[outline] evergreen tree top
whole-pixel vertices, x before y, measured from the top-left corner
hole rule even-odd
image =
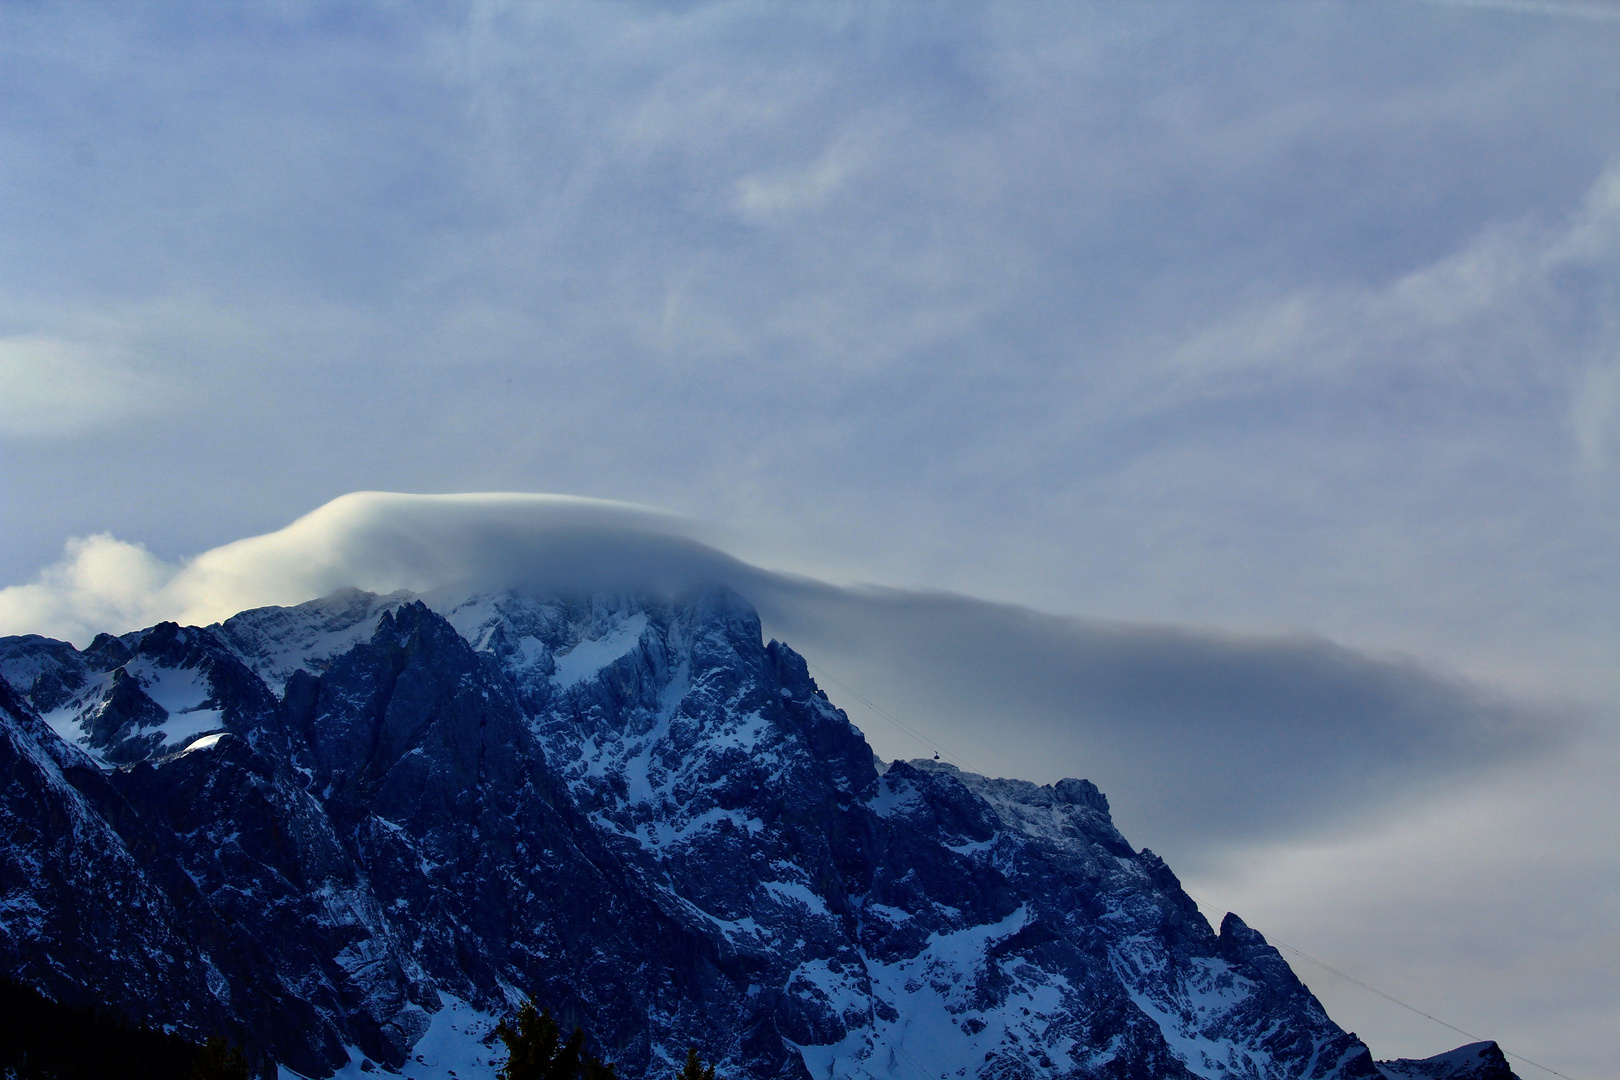
[[[678,1075],[677,1080],[715,1080],[715,1067],[711,1065],[704,1067],[695,1048],[689,1048],[684,1068]]]
[[[497,1074],[500,1080],[617,1080],[614,1066],[584,1051],[585,1032],[577,1026],[564,1043],[560,1029],[548,1009],[537,1010],[530,999],[518,1011],[515,1027],[503,1020],[497,1027],[496,1034],[507,1047],[509,1059]]]

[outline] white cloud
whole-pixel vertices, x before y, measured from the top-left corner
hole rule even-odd
[[[45,569],[35,582],[0,589],[0,633],[15,634],[35,633],[85,644],[98,632],[137,628],[172,616],[177,609],[167,593],[178,569],[161,561],[140,545],[124,542],[104,533],[67,541],[62,560]]]
[[[161,620],[204,625],[251,607],[298,603],[349,585],[383,593],[402,588],[423,591],[442,585],[489,577],[558,587],[643,578],[650,584],[720,575],[721,556],[682,536],[690,526],[657,511],[622,503],[564,496],[509,494],[413,495],[360,491],[337,498],[275,532],[232,542],[172,565],[154,557],[145,548],[104,535],[68,541],[64,557],[29,584],[0,589],[0,633],[39,633],[84,643],[98,631],[124,632]]]
[[[815,206],[840,187],[855,170],[858,164],[854,150],[842,141],[831,148],[816,161],[806,168],[745,176],[737,185],[739,207],[748,217],[770,218],[782,213]]]

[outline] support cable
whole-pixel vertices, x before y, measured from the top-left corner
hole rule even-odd
[[[944,746],[879,706],[863,695],[816,665],[806,660],[807,666],[821,678],[837,686],[876,714],[896,727],[939,757],[966,771],[973,771],[964,761],[946,750]]]
[[[1364,990],[1476,1042],[1491,1041],[1452,1024],[1346,973],[1331,965],[1293,946],[1271,937],[1265,936],[1268,943],[1295,955],[1324,970]],[[1510,1051],[1496,1043],[1504,1055],[1566,1080],[1573,1080],[1564,1074],[1515,1052]],[[1184,892],[1202,907],[1216,909],[1183,887]]]

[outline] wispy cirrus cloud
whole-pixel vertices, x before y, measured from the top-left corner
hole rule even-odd
[[[1364,382],[1398,376],[1454,387],[1460,391],[1520,392],[1541,390],[1566,395],[1574,433],[1573,447],[1588,467],[1600,465],[1613,417],[1610,390],[1615,314],[1606,306],[1620,268],[1620,163],[1613,163],[1597,178],[1578,208],[1556,227],[1525,222],[1492,226],[1456,251],[1377,287],[1300,290],[1198,332],[1175,348],[1162,371],[1163,389],[1146,397],[1147,408],[1177,407],[1204,397],[1238,397],[1292,382]]]

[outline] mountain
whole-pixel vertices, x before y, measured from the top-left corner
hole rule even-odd
[[[1424,1059],[1401,1059],[1379,1062],[1380,1070],[1388,1080],[1510,1080],[1514,1075],[1504,1054],[1494,1042],[1485,1041],[1466,1045],[1449,1052]]]
[[[529,993],[585,1027],[627,1078],[675,1071],[690,1045],[733,1077],[1236,1078],[1499,1080],[1475,1046],[1454,1061],[1376,1063],[1365,1045],[1338,1027],[1265,939],[1232,914],[1214,932],[1158,856],[1133,849],[1111,822],[1107,798],[1085,779],[1046,785],[977,776],[935,761],[882,763],[787,645],[763,640],[758,616],[738,594],[556,596],[508,589],[380,596],[350,590],[294,607],[250,610],[209,628],[160,625],[77,649],[39,636],[0,638],[0,966],[58,1000],[108,1002],[133,1018],[201,1035],[229,1032],[291,1076],[374,1070],[464,1080],[492,1073],[489,1026]]]

